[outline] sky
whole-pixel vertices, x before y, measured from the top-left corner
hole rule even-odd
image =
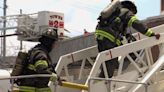
[[[14,14],[19,14],[19,10],[22,9],[24,14],[25,12],[26,14],[31,13],[35,13],[39,11],[45,11],[43,10],[50,11],[55,11],[64,13],[65,21],[65,28],[73,32],[68,35],[75,36],[83,33],[83,29],[85,28],[90,32],[94,31],[96,23],[97,23],[97,16],[98,18],[100,11],[111,1],[109,0],[8,0],[8,13],[9,15]],[[150,16],[152,16],[159,15],[160,5],[160,0],[135,0],[135,2],[138,8],[138,12],[137,17],[140,19],[144,19]]]
[[[64,16],[65,28],[68,30],[72,32],[67,34],[72,37],[83,34],[83,30],[85,29],[89,32],[93,32],[97,23],[97,17],[98,17],[100,12],[103,8],[109,4],[110,0],[7,0],[7,4],[8,8],[7,11],[7,15],[13,15],[18,14],[20,13],[20,9],[22,9],[23,13],[26,14],[32,13],[36,13],[39,11],[52,11],[64,13]],[[160,0],[135,0],[135,3],[138,9],[138,11],[137,15],[138,19],[143,20],[141,19],[146,19],[147,17],[156,16],[160,14]],[[19,42],[17,41],[12,42],[14,41],[12,40],[17,38],[15,37],[8,37],[7,40],[8,46],[15,46],[19,45]],[[0,0],[0,13],[1,11],[0,15],[2,15],[2,8],[3,0]],[[26,45],[24,46],[28,48],[28,44],[24,44]],[[17,45],[15,44],[16,42],[17,44]]]

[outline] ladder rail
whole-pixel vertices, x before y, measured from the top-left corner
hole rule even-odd
[[[144,86],[145,90],[145,92],[149,91],[147,90],[148,88],[148,84],[146,83],[138,82],[134,81],[122,80],[118,79],[106,78],[101,78],[93,77],[89,79],[88,90],[89,88],[88,92],[91,92],[91,86],[93,86],[89,83],[93,83],[90,81],[105,81],[114,82],[127,83],[138,85],[140,85]]]
[[[140,50],[144,48],[152,47],[153,46],[159,44],[164,43],[164,33],[161,33],[161,38],[158,40],[155,39],[155,37],[151,37],[143,39],[139,41],[134,42],[121,46],[108,50],[104,51],[99,53],[94,64],[89,76],[86,82],[86,86],[88,84],[88,80],[92,77],[95,77],[99,68],[100,68],[101,63],[105,62],[103,61],[109,60],[113,58],[115,58],[119,56],[127,54],[133,52]]]
[[[67,66],[72,63],[79,62],[81,59],[82,61],[86,60],[84,61],[88,60],[91,64],[91,66],[93,62],[91,61],[90,57],[96,57],[98,53],[97,48],[96,46],[94,46],[84,49],[71,53],[64,55],[60,57],[56,67],[55,70],[56,71],[58,75],[60,75],[62,70],[64,66]],[[79,78],[81,77],[80,75]],[[82,67],[81,69],[83,69]]]

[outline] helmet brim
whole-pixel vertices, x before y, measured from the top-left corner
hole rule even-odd
[[[133,12],[135,15],[137,12],[137,8],[135,4],[133,2],[129,1],[122,1],[121,3],[122,7],[127,8]]]

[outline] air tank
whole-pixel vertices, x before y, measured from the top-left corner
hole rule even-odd
[[[108,18],[115,10],[116,8],[120,6],[120,1],[119,0],[115,0],[111,2],[108,6],[103,9],[101,13],[101,17],[104,19]]]

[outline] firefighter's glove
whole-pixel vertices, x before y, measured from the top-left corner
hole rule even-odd
[[[58,77],[57,82],[58,80],[58,85],[62,86],[62,81],[60,77]]]
[[[58,80],[58,85],[62,86],[62,81],[66,81],[67,80],[60,77],[58,77],[57,82]]]
[[[160,39],[160,34],[158,33],[154,35],[158,41],[159,37]]]
[[[131,38],[130,34],[126,34],[126,36],[125,36],[129,44],[131,42]]]
[[[57,84],[61,86],[62,85],[62,81],[67,81],[64,79],[62,79],[58,76],[56,75],[58,74],[52,73],[52,77],[50,77],[50,81],[54,83],[56,82]]]
[[[58,78],[57,74],[53,73],[52,72],[52,77],[50,77],[50,81],[55,82]]]

